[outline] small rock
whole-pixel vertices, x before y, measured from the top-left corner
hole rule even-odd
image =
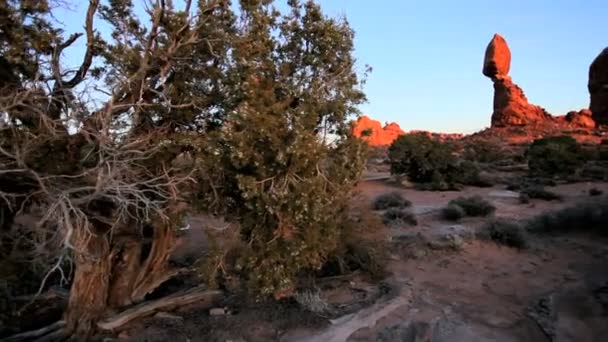
[[[219,316],[226,315],[227,313],[225,308],[211,308],[209,311],[210,316]]]
[[[120,335],[117,336],[120,341],[120,339],[124,340],[129,338],[131,336],[125,331],[122,332],[118,334]]]
[[[412,258],[417,259],[418,259],[425,257],[427,255],[427,251],[425,249],[419,248],[414,248],[411,252],[411,254]]]
[[[535,268],[534,266],[530,265],[523,265],[521,269],[523,273],[529,274],[530,273],[534,272]]]
[[[567,274],[563,274],[565,275],[563,276],[565,280],[570,281],[574,281],[578,279],[575,274],[571,273],[565,273]]]

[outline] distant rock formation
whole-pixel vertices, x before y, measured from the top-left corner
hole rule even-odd
[[[405,133],[396,122],[388,124],[383,128],[380,121],[374,120],[366,116],[362,116],[357,121],[353,131],[354,135],[368,142],[372,146],[385,146],[389,145],[400,135],[405,134]]]
[[[504,38],[496,33],[487,47],[484,60],[482,73],[493,81],[494,85],[494,109],[491,121],[492,127],[521,126],[540,122],[552,119],[551,115],[546,112],[543,108],[529,103],[522,89],[513,82],[508,74],[510,69],[511,53],[509,48]]]
[[[588,109],[584,109],[579,111],[571,111],[566,114],[565,117],[566,122],[573,126],[583,128],[593,128],[596,126],[595,122],[592,117],[592,112]]]
[[[608,48],[605,48],[595,59],[590,66],[589,71],[588,89],[590,94],[590,108],[593,118],[597,124],[605,125],[608,124]]]

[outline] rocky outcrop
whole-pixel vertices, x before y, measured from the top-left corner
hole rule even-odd
[[[590,94],[590,108],[593,118],[597,124],[608,125],[608,48],[605,48],[594,60],[589,69],[588,89]]]
[[[381,123],[366,116],[363,116],[358,119],[353,130],[354,135],[366,141],[373,146],[385,146],[389,145],[400,135],[405,134],[405,133],[396,122],[388,124],[384,127],[382,127]]]
[[[571,111],[566,114],[565,117],[566,122],[573,126],[583,128],[594,128],[596,124],[592,117],[592,112],[588,109],[584,109],[579,111]]]
[[[496,33],[488,46],[486,50],[482,73],[493,81],[494,85],[494,99],[492,119],[492,127],[522,126],[550,120],[553,118],[543,108],[529,103],[522,89],[514,83],[508,74],[510,69],[511,54],[505,39]]]

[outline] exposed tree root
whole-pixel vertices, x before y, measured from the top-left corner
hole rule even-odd
[[[10,342],[33,341],[52,341],[57,340],[60,336],[64,334],[64,329],[66,325],[65,321],[61,320],[42,328],[36,330],[25,332],[10,336],[4,339],[0,340],[2,342]],[[52,337],[55,339],[48,339],[48,337]]]

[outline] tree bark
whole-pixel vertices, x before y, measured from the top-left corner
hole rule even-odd
[[[180,269],[172,269],[168,267],[168,260],[175,244],[175,235],[171,227],[165,224],[160,224],[155,227],[150,252],[143,261],[142,256],[144,241],[141,236],[135,235],[127,236],[91,235],[84,229],[79,229],[74,238],[75,254],[75,273],[66,314],[67,331],[79,340],[85,339],[95,332],[97,322],[101,320],[110,309],[115,310],[142,302],[147,295],[167,280],[179,273]]]

